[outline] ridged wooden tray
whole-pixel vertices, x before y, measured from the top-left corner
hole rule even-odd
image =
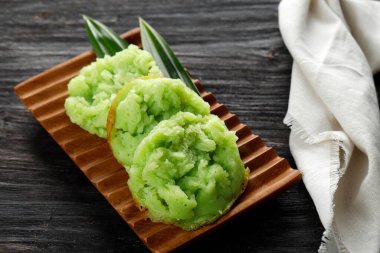
[[[286,160],[278,156],[272,148],[265,146],[259,136],[252,134],[251,130],[244,124],[222,104],[218,103],[213,95],[209,92],[205,91],[200,83],[196,81],[197,86],[201,92],[202,98],[210,104],[212,113],[219,116],[226,124],[229,129],[235,131],[239,138],[238,145],[241,157],[245,165],[249,167],[251,171],[248,184],[244,194],[239,198],[231,210],[225,215],[214,223],[193,232],[187,232],[177,227],[149,221],[145,212],[141,212],[135,205],[132,199],[131,194],[126,184],[128,176],[124,169],[114,158],[106,141],[81,129],[70,121],[65,112],[64,105],[65,99],[68,95],[66,86],[70,79],[77,75],[80,69],[96,59],[92,51],[88,51],[17,85],[15,91],[25,105],[46,130],[70,157],[98,190],[108,201],[135,232],[152,252],[169,252],[193,240],[197,237],[216,228],[226,221],[230,220],[248,209],[264,201],[289,188],[301,179],[301,175],[298,171],[291,168]],[[131,43],[141,45],[139,30],[136,28],[124,34],[124,38]]]

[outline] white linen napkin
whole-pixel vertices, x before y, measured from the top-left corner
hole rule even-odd
[[[291,127],[290,148],[299,169],[303,175],[303,180],[315,204],[325,230],[319,252],[380,253],[380,124],[379,107],[373,80],[373,74],[380,70],[380,2],[367,0],[284,0],[279,5],[279,25],[285,43],[294,59],[288,112],[283,122]]]

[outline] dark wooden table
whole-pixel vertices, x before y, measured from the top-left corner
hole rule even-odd
[[[0,149],[0,252],[146,252],[146,248],[124,222],[30,114],[13,92],[13,87],[21,81],[70,58],[90,48],[80,14],[87,14],[102,21],[120,33],[138,25],[137,17],[142,16],[154,26],[167,40],[175,50],[185,66],[212,92],[247,124],[281,155],[287,158],[295,166],[288,147],[289,130],[282,122],[287,108],[292,60],[283,43],[278,29],[277,0],[204,0],[200,1],[168,0],[153,1],[131,0],[92,1],[80,0],[36,1],[0,0]],[[319,246],[323,228],[305,186],[301,183],[277,198],[253,210],[242,217],[182,250],[193,252],[316,252]]]

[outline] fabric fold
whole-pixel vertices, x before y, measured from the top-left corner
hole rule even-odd
[[[303,180],[315,204],[321,220],[326,230],[324,234],[319,252],[380,252],[380,153],[380,124],[379,107],[372,74],[380,69],[380,3],[368,0],[283,0],[279,7],[279,25],[285,43],[294,59],[292,73],[288,112],[283,122],[292,128],[289,144],[299,170],[303,173]]]

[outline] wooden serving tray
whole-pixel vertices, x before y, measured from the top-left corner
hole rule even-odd
[[[212,113],[220,117],[231,131],[235,131],[239,138],[237,142],[242,160],[251,171],[248,184],[244,193],[236,202],[229,212],[212,224],[191,232],[185,231],[175,226],[152,222],[147,218],[147,214],[138,210],[134,203],[126,183],[128,176],[123,167],[115,160],[105,139],[100,138],[87,132],[71,122],[65,113],[64,102],[68,95],[67,86],[70,79],[77,75],[80,69],[96,59],[93,51],[88,51],[48,70],[17,85],[15,91],[25,105],[46,130],[70,157],[91,182],[135,232],[152,252],[169,252],[216,228],[225,222],[233,218],[252,207],[284,191],[298,182],[301,178],[301,174],[296,170],[292,169],[284,158],[279,157],[273,149],[264,145],[260,137],[253,134],[249,128],[240,122],[236,115],[230,113],[224,105],[217,102],[213,94],[204,90],[199,81],[195,81],[203,99],[210,104]],[[141,45],[139,29],[135,28],[121,36],[131,43]]]

